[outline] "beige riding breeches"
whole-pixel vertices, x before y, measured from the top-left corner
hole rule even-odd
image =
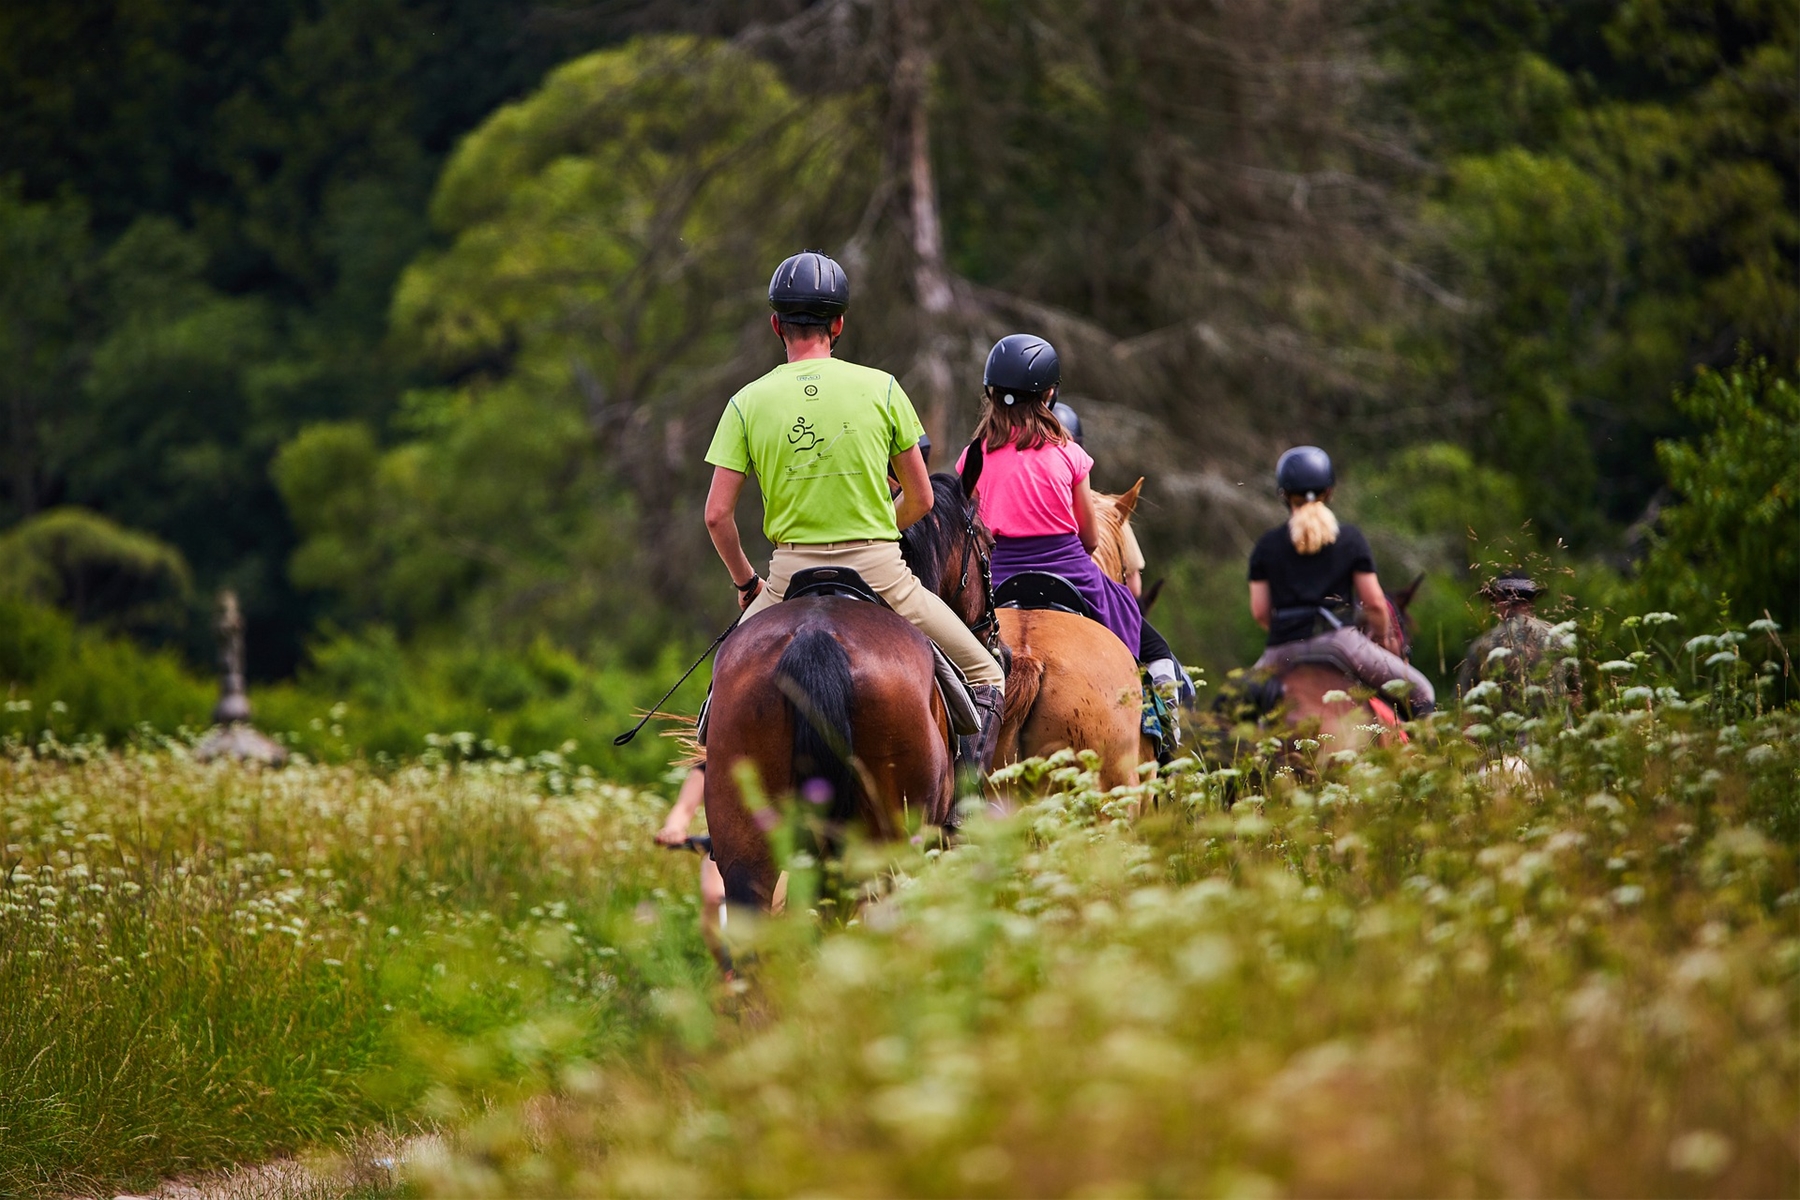
[[[1279,671],[1300,663],[1316,663],[1333,666],[1375,689],[1392,680],[1403,680],[1412,685],[1409,701],[1428,707],[1435,705],[1435,693],[1430,681],[1407,661],[1382,647],[1354,628],[1345,627],[1302,640],[1268,647],[1255,664],[1256,669]]]
[[[763,589],[745,612],[746,619],[782,600],[793,574],[812,567],[852,568],[894,610],[936,643],[972,683],[1004,687],[1004,675],[993,655],[943,600],[923,586],[904,562],[897,541],[854,541],[818,545],[782,544],[774,550]]]

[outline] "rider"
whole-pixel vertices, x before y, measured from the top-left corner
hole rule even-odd
[[[1060,363],[1054,347],[1041,337],[1015,333],[1000,340],[991,350],[984,371],[984,403],[970,450],[980,446],[984,461],[976,493],[983,519],[996,538],[992,566],[995,586],[1024,571],[1043,571],[1062,576],[1073,585],[1101,621],[1142,661],[1146,644],[1162,649],[1152,682],[1177,692],[1183,682],[1161,637],[1144,622],[1138,604],[1124,584],[1105,575],[1091,556],[1099,541],[1100,528],[1089,479],[1094,462],[1051,411],[1060,380]],[[1166,721],[1159,715],[1156,727],[1160,758],[1172,755],[1180,737],[1171,713]]]
[[[984,457],[976,493],[982,518],[996,538],[992,566],[995,586],[1023,571],[1047,571],[1068,578],[1108,628],[1135,652],[1141,641],[1142,614],[1124,585],[1103,575],[1090,556],[1098,542],[1099,528],[1089,481],[1093,460],[1071,437],[1050,410],[1061,377],[1058,356],[1049,342],[1029,334],[1012,334],[998,341],[989,354],[984,372],[984,403],[971,447],[980,444]],[[960,472],[969,451],[956,464]]]
[[[1457,690],[1460,697],[1485,678],[1498,681],[1510,707],[1517,709],[1538,709],[1549,703],[1580,702],[1580,675],[1563,655],[1565,649],[1552,626],[1536,615],[1535,604],[1544,589],[1522,570],[1509,570],[1487,583],[1481,591],[1492,603],[1498,623],[1473,641],[1457,674]]]
[[[709,534],[737,589],[746,620],[782,599],[793,574],[812,567],[852,568],[894,610],[934,641],[969,680],[982,724],[978,745],[990,753],[998,731],[1004,675],[993,654],[942,599],[920,583],[901,558],[899,533],[932,508],[934,494],[919,444],[924,432],[911,402],[892,375],[831,357],[849,300],[848,280],[838,263],[822,253],[809,251],[787,258],[770,279],[771,326],[786,348],[786,362],[740,390],[727,405],[705,459],[715,467],[704,513]],[[757,474],[764,501],[764,533],[775,546],[766,582],[760,579],[743,551],[734,512],[750,470]],[[892,496],[887,481],[889,467],[902,489]]]
[[[1277,463],[1277,486],[1290,511],[1287,522],[1261,535],[1252,552],[1249,567],[1250,604],[1254,620],[1269,632],[1267,647],[1255,667],[1278,672],[1304,661],[1329,664],[1374,688],[1398,680],[1410,685],[1408,701],[1415,716],[1429,712],[1436,701],[1431,683],[1400,655],[1404,647],[1401,632],[1389,618],[1389,609],[1366,538],[1355,526],[1340,523],[1327,506],[1336,479],[1330,457],[1318,447],[1302,446],[1285,451]],[[1346,619],[1353,599],[1360,599],[1375,640],[1371,640]]]
[[[1174,686],[1177,698],[1184,704],[1191,704],[1195,698],[1195,686],[1185,667],[1181,665],[1164,637],[1146,619],[1142,621],[1138,659],[1158,685]],[[1128,518],[1120,524],[1121,555],[1125,586],[1135,599],[1142,600],[1142,575],[1146,562],[1130,522]],[[1051,406],[1052,413],[1078,446],[1085,450],[1083,425],[1075,408],[1058,399]]]
[[[694,765],[685,776],[676,800],[663,824],[653,836],[656,843],[672,848],[681,848],[688,844],[689,830],[703,803],[704,793],[705,765],[703,761]],[[723,916],[726,897],[723,879],[716,862],[709,852],[701,856],[700,873],[700,889],[702,902],[701,927],[703,939],[716,958],[725,961],[720,934],[723,927]]]

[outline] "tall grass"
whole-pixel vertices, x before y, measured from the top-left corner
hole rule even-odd
[[[661,801],[605,784],[555,761],[406,767],[383,779],[358,769],[305,766],[274,772],[192,763],[180,747],[102,754],[64,747],[0,758],[0,813],[6,837],[0,868],[0,1195],[144,1181],[172,1171],[261,1158],[420,1109],[430,1080],[405,1066],[432,1037],[466,1039],[567,1002],[582,1004],[595,1045],[628,1041],[650,988],[670,977],[691,981],[707,961],[692,929],[691,864],[649,845]]]
[[[955,846],[853,847],[849,872],[882,892],[845,923],[805,911],[818,879],[802,838],[779,837],[796,911],[780,921],[731,917],[740,975],[721,983],[697,939],[692,860],[650,848],[659,799],[598,781],[566,760],[426,761],[386,771],[306,765],[278,772],[193,764],[179,742],[112,753],[53,741],[0,759],[0,1017],[0,1194],[134,1183],[164,1172],[263,1158],[375,1124],[431,1123],[446,1139],[413,1147],[402,1173],[426,1194],[548,1195],[1451,1193],[1794,1194],[1800,1183],[1800,709],[1780,703],[1786,659],[1767,627],[1686,638],[1655,613],[1585,659],[1585,712],[1536,707],[1529,688],[1484,687],[1389,748],[1329,753],[1319,772],[1295,773],[1293,740],[1269,736],[1240,762],[1179,761],[1150,784],[1101,792],[1093,766],[1066,754],[1011,771],[1030,803],[1004,819],[974,807]],[[788,833],[808,823],[803,805],[785,807]]]
[[[743,1010],[717,1009],[701,991],[661,997],[670,1031],[658,1060],[542,1074],[539,1087],[484,1109],[479,1078],[446,1083],[469,1116],[452,1155],[413,1164],[413,1179],[432,1194],[619,1194],[634,1195],[1793,1194],[1800,1185],[1800,797],[1800,712],[1768,707],[1733,639],[1721,650],[1604,659],[1590,714],[1496,711],[1497,697],[1416,727],[1409,745],[1334,756],[1320,775],[1302,777],[1262,754],[1230,766],[1185,761],[1150,786],[1100,792],[1093,769],[1066,754],[1016,772],[1045,793],[1010,819],[973,818],[953,850],[881,850],[891,893],[845,928],[818,930],[802,916],[762,926]]]

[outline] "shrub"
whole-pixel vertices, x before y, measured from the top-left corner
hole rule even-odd
[[[1723,607],[1741,623],[1769,614],[1791,631],[1800,628],[1800,448],[1800,389],[1763,359],[1753,359],[1720,373],[1702,368],[1692,386],[1676,393],[1676,405],[1699,429],[1693,437],[1659,443],[1658,457],[1679,499],[1662,511],[1644,568],[1645,580],[1660,603],[1691,617],[1710,617]]]

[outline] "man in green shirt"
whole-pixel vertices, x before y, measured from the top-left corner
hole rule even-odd
[[[997,727],[1004,676],[994,657],[945,602],[918,581],[900,556],[899,535],[932,508],[933,491],[918,443],[924,431],[908,397],[890,374],[832,358],[849,296],[843,269],[826,255],[808,251],[783,261],[770,283],[771,325],[785,346],[787,361],[739,391],[727,405],[706,458],[715,467],[704,514],[711,539],[739,591],[746,620],[782,599],[792,574],[814,566],[853,568],[888,604],[940,646],[971,683],[983,720],[983,746],[992,746],[990,726]],[[760,580],[743,550],[734,511],[749,473],[756,474],[765,502],[764,532],[775,547],[766,581]],[[888,484],[889,467],[902,489],[893,497]]]

